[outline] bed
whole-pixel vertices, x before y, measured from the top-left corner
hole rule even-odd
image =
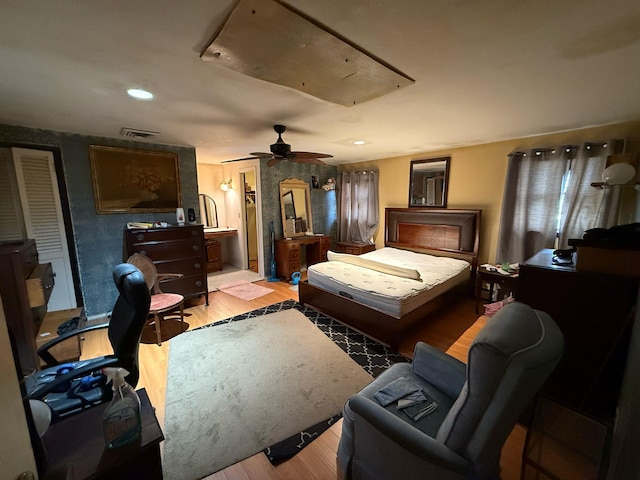
[[[328,271],[352,268],[333,262],[311,266],[308,270],[308,279],[299,284],[299,301],[327,315],[396,350],[404,334],[408,329],[425,320],[426,316],[450,300],[452,290],[473,278],[476,270],[481,216],[481,210],[428,209],[408,208],[386,208],[385,213],[385,248],[362,256],[365,262],[391,263],[400,269],[401,276],[410,276],[411,270],[418,270],[422,283],[429,283],[432,288],[415,288],[415,295],[406,294],[412,279],[400,278],[393,272],[384,280],[384,268],[363,274],[368,276],[369,291],[356,281],[346,281],[337,277],[335,284],[331,284]],[[454,264],[452,279],[434,282],[430,279],[419,259],[424,254],[440,258],[441,262]],[[389,284],[406,284],[401,303],[392,303],[384,292],[371,286]],[[389,250],[392,256],[388,261],[384,251]],[[460,269],[460,261],[465,262],[466,267]]]

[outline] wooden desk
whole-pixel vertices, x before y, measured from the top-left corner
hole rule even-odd
[[[277,275],[287,281],[291,280],[292,273],[300,271],[301,265],[301,247],[305,245],[306,261],[306,266],[310,266],[314,264],[327,260],[327,252],[330,247],[331,238],[328,236],[306,236],[296,237],[289,239],[277,239],[275,243],[275,257],[277,268]]]
[[[160,444],[164,437],[145,389],[137,390],[141,403],[142,436],[139,444],[133,444],[116,449],[108,449],[105,444],[102,426],[102,417],[108,403],[88,409],[54,424],[47,430],[42,439],[47,460],[47,467],[44,478],[62,478],[66,480],[85,479],[162,479],[162,470],[160,452]]]

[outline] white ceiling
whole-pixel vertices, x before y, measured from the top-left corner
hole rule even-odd
[[[254,79],[199,58],[200,54],[233,6],[233,0],[90,0],[0,0],[0,123],[119,138],[122,126],[160,132],[153,142],[196,147],[198,162],[214,163],[245,156],[254,151],[266,151],[276,138],[272,125],[281,122],[289,127],[283,138],[295,149],[334,154],[328,163],[338,164],[403,155],[416,155],[430,151],[629,120],[640,119],[640,3],[636,0],[488,0],[477,2],[470,0],[290,0],[286,2],[416,80],[414,85],[350,108],[323,101],[295,90]],[[127,98],[126,89],[137,85],[155,92],[156,100],[144,103]],[[369,142],[362,147],[351,144],[357,138]]]

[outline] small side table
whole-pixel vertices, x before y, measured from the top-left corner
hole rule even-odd
[[[476,305],[476,314],[480,313],[480,306],[483,300],[482,295],[482,291],[488,291],[489,295],[489,303],[493,297],[494,287],[498,285],[502,291],[509,292],[516,298],[518,285],[518,273],[506,275],[496,272],[490,271],[482,267],[478,267],[476,275],[475,293]],[[487,283],[489,286],[488,290],[482,288],[483,283]]]
[[[109,402],[88,409],[51,425],[42,438],[46,459],[47,468],[44,478],[62,478],[66,480],[85,479],[163,479],[160,451],[160,444],[164,437],[145,389],[141,389],[137,391],[141,401],[142,434],[140,443],[136,443],[115,449],[108,449],[105,444],[102,426],[103,413]]]
[[[361,254],[373,251],[377,248],[375,245],[350,242],[337,242],[337,246],[336,250],[340,253],[344,253],[356,255],[361,255]]]

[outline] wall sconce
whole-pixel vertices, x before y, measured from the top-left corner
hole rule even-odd
[[[232,179],[227,179],[229,180],[223,180],[220,185],[221,190],[226,191],[228,191],[233,190],[233,186]]]

